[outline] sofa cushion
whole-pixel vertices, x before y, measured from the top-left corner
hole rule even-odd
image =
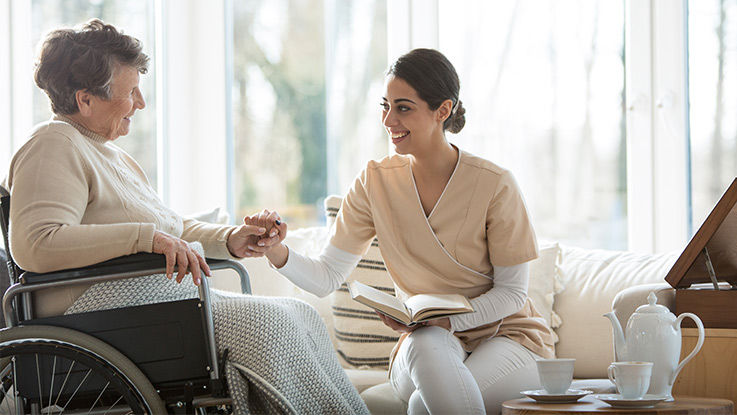
[[[388,378],[388,373],[386,370],[368,369],[344,369],[349,379],[359,393],[375,385],[387,382]]]
[[[407,414],[408,405],[399,398],[395,393],[393,388],[389,382],[384,382],[365,390],[361,393],[361,397],[366,404],[371,414],[392,415],[403,415]]]
[[[555,308],[563,323],[556,330],[560,340],[556,346],[557,357],[576,358],[574,376],[578,378],[607,378],[606,368],[614,360],[611,324],[602,315],[611,310],[614,297],[621,291],[634,285],[661,282],[677,258],[677,253],[659,254],[640,254],[628,252],[586,249],[561,246],[561,282],[565,289],[556,295]]]

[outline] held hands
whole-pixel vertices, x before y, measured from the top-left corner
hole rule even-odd
[[[262,256],[286,238],[287,234],[287,224],[281,220],[281,218],[276,211],[271,211],[264,209],[260,213],[253,215],[244,217],[244,223],[250,225],[256,225],[267,229],[267,234],[253,244],[248,246],[251,256]]]
[[[377,312],[376,313],[385,325],[386,325],[393,330],[400,333],[409,333],[419,328],[427,326],[438,326],[450,331],[451,327],[449,318],[444,318],[432,320],[414,325],[410,327],[403,324],[381,313]]]
[[[227,248],[233,256],[241,258],[246,257],[254,257],[261,256],[264,254],[255,255],[249,248],[249,246],[257,246],[258,243],[263,240],[265,246],[270,246],[278,241],[277,235],[268,236],[266,227],[249,224],[240,225],[240,226],[229,235],[227,242]]]
[[[164,254],[166,258],[166,277],[172,280],[175,266],[179,268],[176,280],[179,284],[187,274],[191,272],[194,284],[199,286],[202,276],[201,269],[207,277],[211,275],[210,269],[203,257],[189,246],[186,241],[159,231],[155,231],[153,241],[153,253]]]
[[[272,212],[265,209],[261,213],[244,217],[244,225],[242,225],[232,233],[227,242],[228,248],[233,255],[239,257],[260,257],[286,238],[287,228],[286,223],[282,222],[277,212]]]

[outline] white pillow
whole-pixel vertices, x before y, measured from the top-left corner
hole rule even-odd
[[[611,310],[613,299],[618,293],[626,288],[636,285],[661,282],[677,258],[678,253],[656,254],[641,254],[630,252],[586,249],[563,246],[561,250],[560,278],[565,290],[556,295],[555,307],[562,320],[562,324],[556,330],[560,340],[556,346],[556,356],[576,359],[574,376],[578,378],[606,378],[608,364],[614,360],[611,323],[602,315]]]
[[[553,308],[555,295],[562,290],[559,273],[560,249],[559,243],[543,241],[538,241],[539,250],[539,254],[538,258],[530,262],[530,273],[528,289],[528,296],[536,309],[546,321],[550,327],[554,328],[559,326],[561,322],[560,318]]]
[[[229,216],[228,212],[220,207],[217,207],[209,211],[204,211],[185,216],[201,222],[211,223],[218,224],[225,224],[229,223]]]

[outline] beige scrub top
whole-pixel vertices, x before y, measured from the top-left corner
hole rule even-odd
[[[408,158],[400,155],[389,156],[379,161],[370,161],[344,199],[332,231],[331,244],[354,254],[364,254],[375,235],[380,242],[380,249],[388,271],[401,298],[421,293],[458,293],[473,299],[493,288],[493,265],[512,266],[537,258],[536,238],[522,196],[511,173],[486,160],[460,150],[455,170],[430,215],[426,216],[420,201]],[[554,356],[553,333],[528,299],[521,310],[501,320],[455,334],[470,353],[484,339],[494,336],[506,336],[546,359]]]

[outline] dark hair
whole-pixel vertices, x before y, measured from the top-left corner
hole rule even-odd
[[[459,133],[465,125],[465,111],[459,98],[460,83],[456,70],[448,59],[436,49],[415,49],[400,57],[390,66],[387,75],[392,75],[407,82],[429,106],[431,110],[435,110],[446,100],[450,99],[453,103],[451,114],[444,122],[443,128],[453,133]]]
[[[75,95],[77,90],[85,90],[106,100],[111,97],[110,87],[114,71],[117,65],[124,65],[134,67],[142,74],[146,74],[149,58],[142,50],[142,44],[138,39],[124,34],[111,25],[105,23],[98,19],[92,19],[79,29],[60,29],[50,32],[43,42],[36,65],[34,78],[37,86],[47,94],[51,102],[52,111],[57,114],[73,114],[79,111]]]

